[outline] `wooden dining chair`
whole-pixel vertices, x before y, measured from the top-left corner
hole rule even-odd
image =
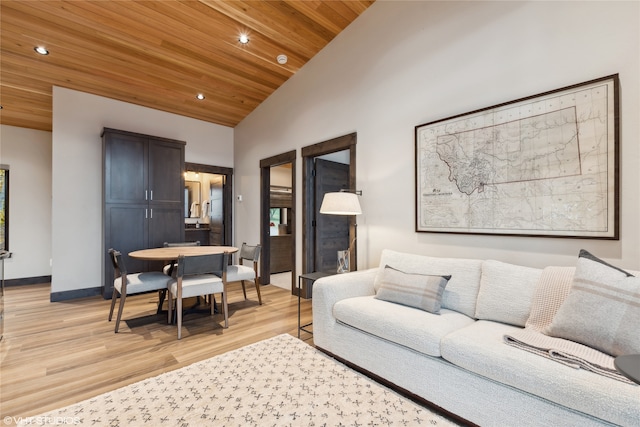
[[[245,281],[254,281],[259,303],[262,306],[258,269],[258,265],[261,249],[261,245],[251,246],[243,243],[240,250],[238,264],[229,266],[227,272],[227,279],[228,283],[240,281],[242,284],[242,288],[245,300],[247,300]],[[245,260],[252,263],[251,267],[244,265]]]
[[[164,242],[162,247],[181,247],[200,246],[200,241],[194,241],[190,242]],[[163,266],[163,273],[168,276],[172,276],[178,262],[174,260]],[[160,293],[157,314],[161,313],[164,302],[166,295],[167,289],[166,289]]]
[[[164,242],[162,247],[183,247],[196,246],[200,246],[200,241],[194,241],[192,242]],[[173,270],[176,265],[175,261],[165,265],[163,268],[163,273],[167,274],[168,276],[172,276]]]
[[[122,255],[119,251],[110,248],[109,253],[114,270],[114,287],[108,321],[111,321],[118,296],[120,297],[120,302],[115,325],[115,333],[119,332],[119,325],[121,320],[126,298],[129,295],[161,290],[166,290],[170,278],[161,272],[147,272],[128,274]]]
[[[183,311],[182,307],[183,299],[196,296],[211,295],[211,316],[215,313],[214,293],[222,293],[222,307],[224,315],[224,328],[228,328],[228,311],[226,282],[227,284],[227,268],[229,260],[229,253],[225,252],[221,254],[188,256],[181,255],[178,259],[175,278],[171,279],[168,284],[169,295],[168,308],[168,319],[170,323],[173,315],[173,300],[176,300],[177,333],[180,340],[181,335]]]

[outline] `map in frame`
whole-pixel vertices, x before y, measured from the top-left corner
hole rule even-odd
[[[421,125],[415,127],[416,161],[416,232],[468,233],[618,239],[618,74]]]

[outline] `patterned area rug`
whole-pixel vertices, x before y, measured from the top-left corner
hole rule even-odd
[[[405,398],[339,363],[294,337],[284,334],[167,373],[132,384],[67,407],[24,420],[21,425],[32,425],[38,417],[42,426],[53,423],[86,426],[178,426],[182,427],[211,426],[412,426],[420,425],[443,426],[458,425]]]

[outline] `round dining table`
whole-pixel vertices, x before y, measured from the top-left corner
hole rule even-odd
[[[186,257],[192,256],[221,254],[225,252],[234,253],[238,251],[238,247],[226,246],[177,246],[153,248],[144,249],[133,251],[128,254],[131,258],[152,261],[172,262],[178,259],[182,254]],[[162,311],[162,307],[165,297],[166,292],[161,292],[159,299],[157,312],[158,314]],[[196,305],[187,310],[189,311],[202,312],[202,310],[198,309],[199,301]],[[210,307],[207,311],[210,312]]]
[[[221,254],[225,252],[234,253],[238,251],[238,248],[230,246],[174,246],[172,247],[164,247],[143,249],[130,252],[128,254],[131,258],[153,261],[167,261],[176,260],[183,254],[185,257],[203,255]]]

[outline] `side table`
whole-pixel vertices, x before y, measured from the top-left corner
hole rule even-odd
[[[629,355],[625,355],[619,356],[614,359],[614,365],[616,369],[626,377],[635,382],[640,384],[640,354],[633,354]]]
[[[309,285],[311,289],[315,281],[321,278],[333,275],[338,273],[326,272],[313,272],[299,275],[298,280],[298,287],[297,291],[298,297],[298,338],[300,338],[300,331],[304,331],[308,333],[313,334],[312,330],[304,329],[312,325],[312,322],[302,325],[301,324],[301,306],[302,280],[306,280],[310,282]]]

